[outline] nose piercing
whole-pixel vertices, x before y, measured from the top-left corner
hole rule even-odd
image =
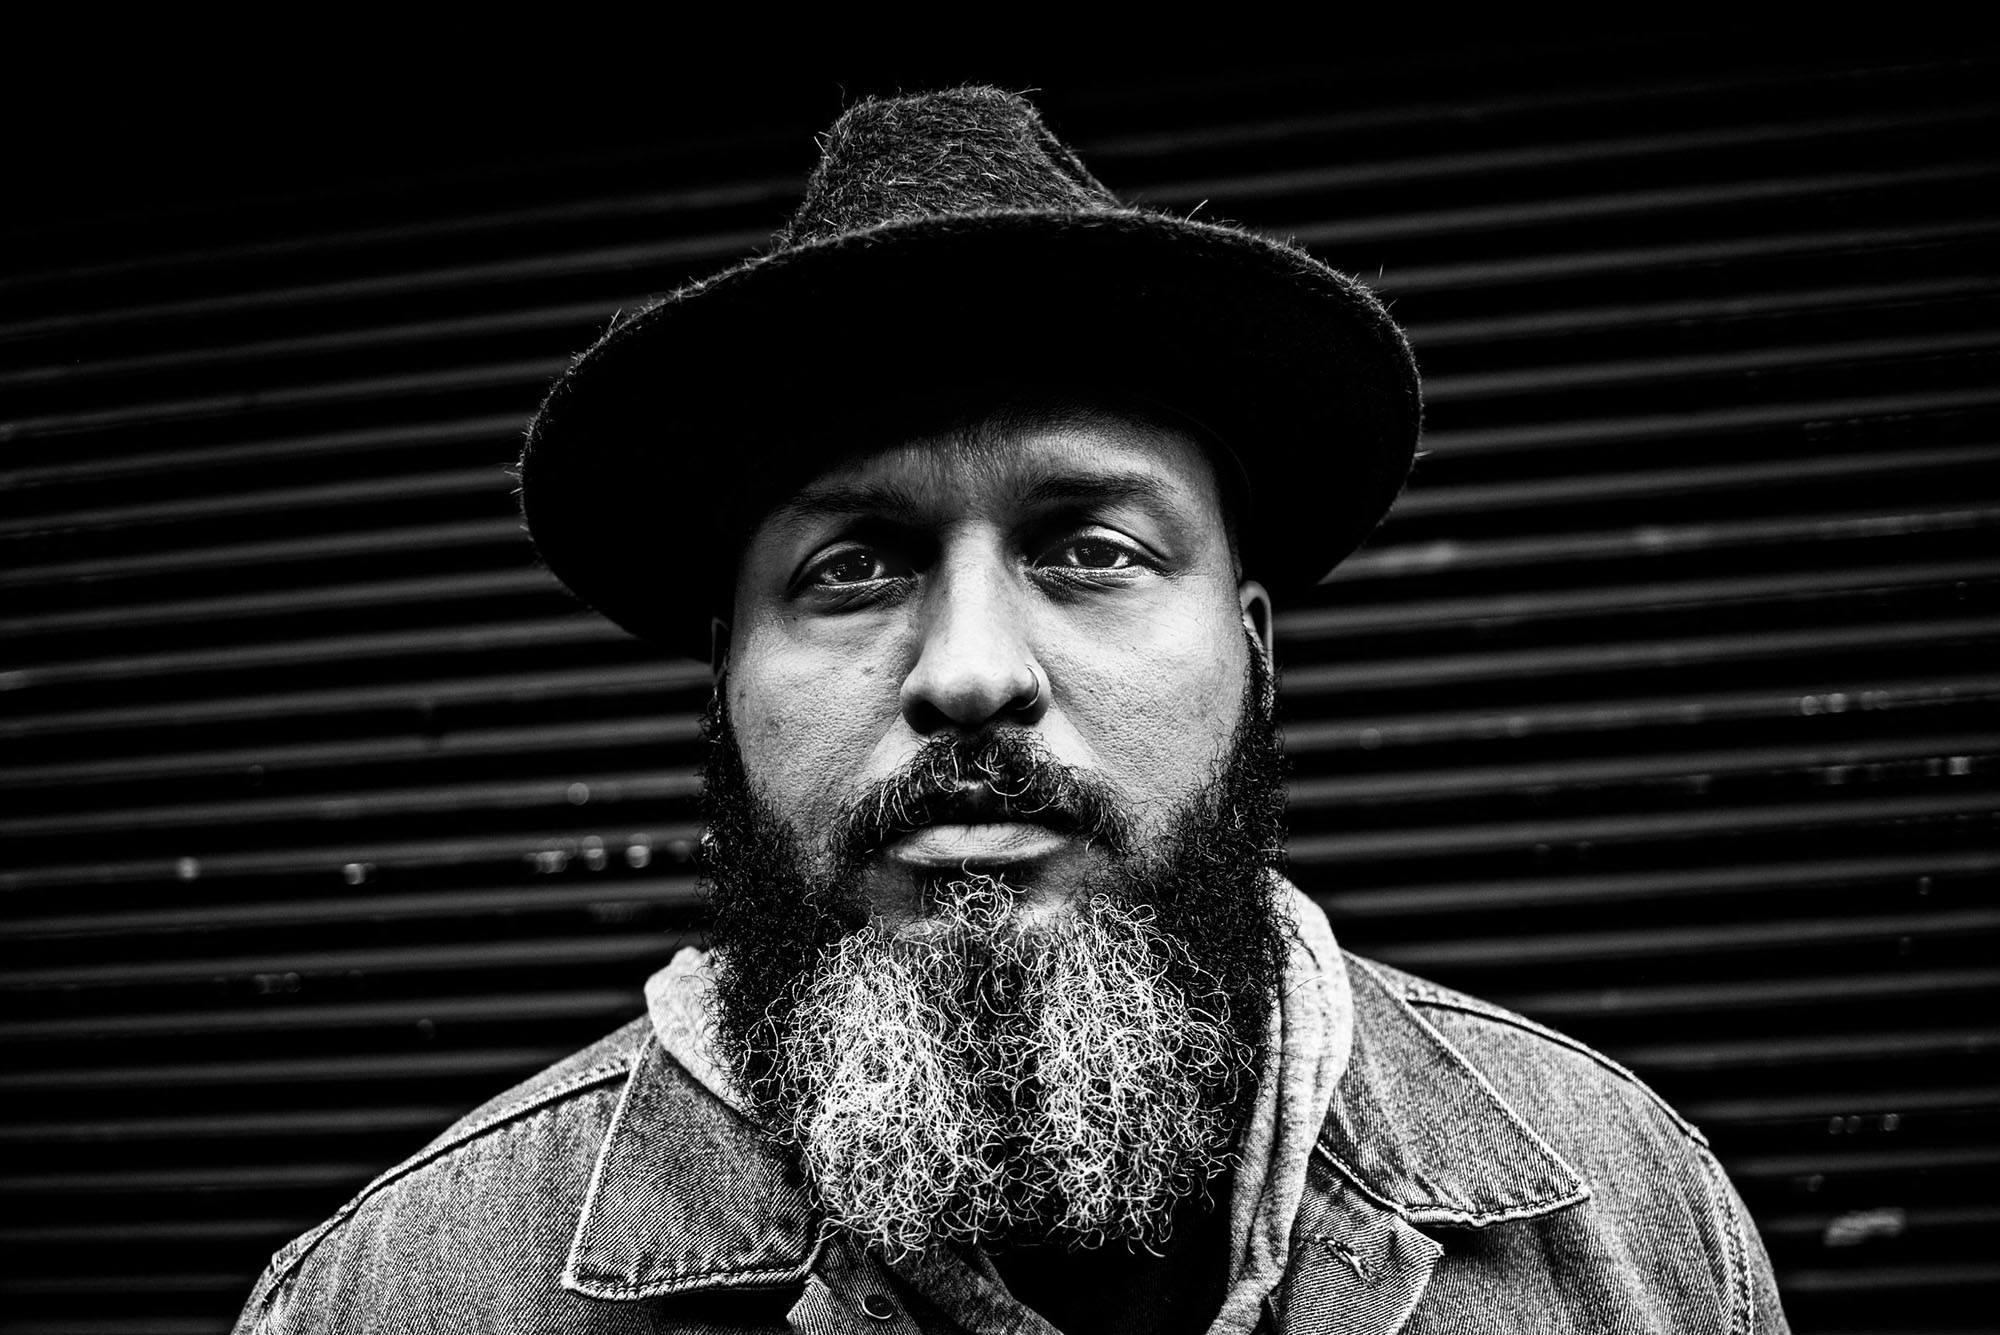
[[[1042,679],[1040,674],[1030,662],[1028,666],[1031,678],[1034,683],[1034,695],[1020,707],[1024,710],[1033,709],[1039,702],[1042,691]]]

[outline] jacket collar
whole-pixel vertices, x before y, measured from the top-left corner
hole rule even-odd
[[[705,1090],[648,1034],[602,1143],[563,1279],[564,1286],[599,1299],[634,1299],[702,1289],[776,1286],[803,1282],[825,1242],[806,1190],[748,1122]],[[1589,1196],[1583,1180],[1501,1097],[1486,1079],[1373,966],[1348,955],[1355,1010],[1353,1054],[1320,1137],[1318,1152],[1362,1197],[1407,1223],[1476,1228],[1549,1214]]]
[[[821,1238],[804,1188],[746,1120],[710,1094],[674,1062],[649,1028],[601,1146],[562,1280],[563,1286],[598,1299],[637,1299],[707,1288],[763,1287],[801,1282],[811,1267]]]
[[[1319,1151],[1361,1193],[1412,1223],[1474,1228],[1540,1216],[1585,1200],[1590,1192],[1580,1175],[1509,1105],[1468,1059],[1414,1009],[1405,996],[1376,965],[1347,956],[1356,1013],[1354,1049],[1320,1138]]]

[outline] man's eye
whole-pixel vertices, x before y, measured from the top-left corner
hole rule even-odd
[[[1108,540],[1085,538],[1062,544],[1051,552],[1051,564],[1074,569],[1093,570],[1115,570],[1129,568],[1135,563],[1132,552],[1128,548]]]
[[[821,561],[810,571],[808,583],[822,587],[862,583],[888,578],[894,573],[888,561],[879,553],[870,549],[856,548],[838,552]]]

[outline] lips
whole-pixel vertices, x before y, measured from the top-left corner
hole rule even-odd
[[[1038,860],[1053,855],[1069,843],[1072,832],[1064,829],[1064,813],[1046,807],[1017,812],[1009,799],[985,784],[967,784],[948,794],[939,794],[909,813],[883,851],[900,862],[927,867],[957,867],[972,864],[1012,864]]]
[[[893,860],[917,866],[953,868],[971,865],[1012,865],[1042,860],[1061,851],[1069,842],[1068,837],[1044,826],[1016,821],[974,824],[950,823],[922,827],[891,843],[886,851]]]

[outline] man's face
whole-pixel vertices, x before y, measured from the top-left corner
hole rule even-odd
[[[1215,472],[1200,447],[1178,431],[1106,412],[1072,410],[987,420],[971,428],[905,443],[829,469],[768,516],[752,536],[739,570],[726,678],[727,706],[750,784],[766,804],[806,836],[834,829],[865,793],[902,772],[933,738],[1012,732],[1028,734],[1055,759],[1104,787],[1142,848],[1161,837],[1168,815],[1213,773],[1240,721],[1251,652],[1264,650],[1269,606],[1255,583],[1238,583]],[[1006,873],[1034,915],[1062,912],[1108,854],[1089,834],[1066,833],[1009,810],[988,791],[887,842],[862,868],[866,912],[893,929],[925,914],[923,888],[940,873],[963,868]]]
[[[1200,449],[1177,432],[1099,412],[989,419],[969,432],[911,442],[826,472],[774,513],[754,535],[740,577],[725,689],[709,713],[704,798],[721,1052],[769,1133],[797,1154],[829,1217],[886,1252],[920,1250],[941,1241],[1159,1242],[1178,1204],[1220,1172],[1254,1083],[1286,946],[1270,873],[1282,849],[1282,760],[1273,719],[1261,590],[1237,585],[1213,475]]]

